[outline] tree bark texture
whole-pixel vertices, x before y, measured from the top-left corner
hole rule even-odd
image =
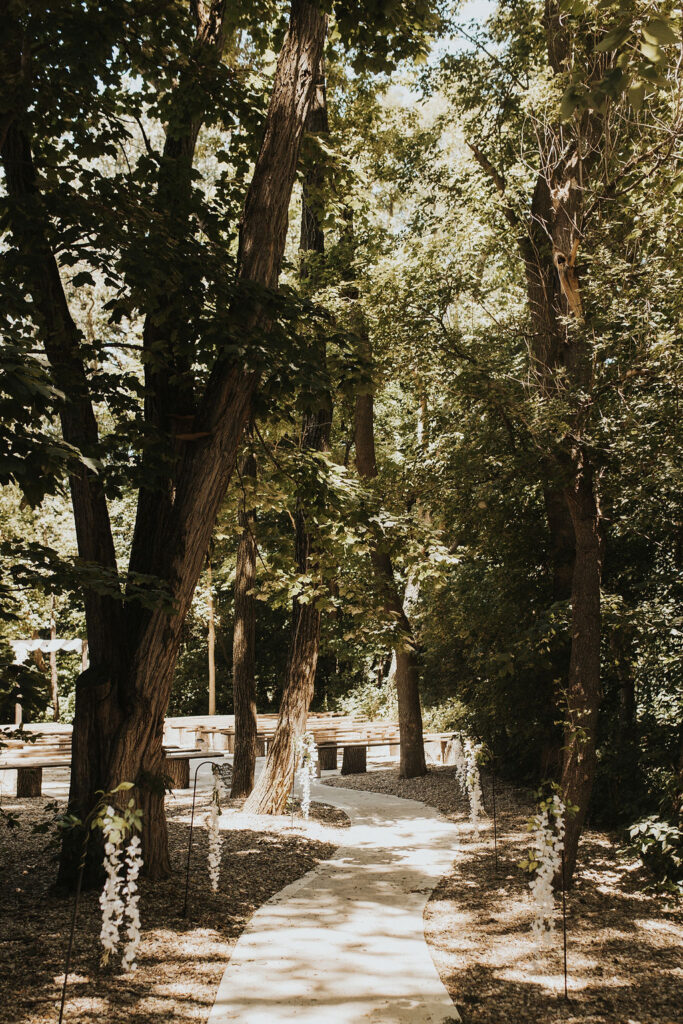
[[[241,531],[237,552],[234,602],[235,606],[233,640],[233,689],[235,724],[235,742],[231,794],[232,798],[247,796],[251,793],[254,783],[255,762],[257,754],[257,717],[255,675],[255,643],[256,603],[253,591],[256,573],[255,513],[242,504],[238,519]],[[243,478],[255,479],[256,474],[256,464],[254,456],[251,452],[242,461],[241,474]]]
[[[395,579],[390,556],[381,550],[376,538],[371,551],[372,561],[383,596],[384,609],[395,621],[401,633],[394,647],[396,662],[396,682],[399,716],[400,750],[400,777],[410,778],[424,775],[427,770],[424,748],[423,730],[419,691],[419,668],[417,650],[410,622],[405,612]],[[357,395],[355,414],[355,436],[356,464],[360,477],[367,482],[377,476],[374,434],[374,401],[371,391]]]
[[[308,712],[313,697],[320,639],[321,612],[314,601],[302,602],[296,597],[293,602],[291,636],[288,658],[286,682],[273,741],[269,748],[266,765],[244,809],[252,813],[283,813],[290,790],[296,759],[295,742],[305,731]],[[306,253],[315,253],[322,257],[324,250],[321,193],[324,183],[324,169],[318,161],[305,174],[302,201],[301,238],[302,275],[306,273]],[[326,392],[316,409],[312,407],[306,410],[303,417],[300,446],[303,451],[323,451],[329,449],[332,409],[330,394]],[[297,567],[302,574],[314,569],[315,541],[307,527],[303,502],[299,498],[295,518],[295,553]],[[328,132],[328,127],[324,72],[321,59],[313,98],[306,123],[306,132],[315,135]],[[315,338],[314,345],[319,346],[321,363],[326,366],[325,339]]]
[[[22,767],[17,770],[17,783],[16,794],[17,798],[37,798],[42,796],[42,767]]]
[[[600,595],[603,544],[601,534],[601,522],[592,470],[589,465],[581,470],[566,493],[576,535],[576,558],[572,589],[572,643],[567,698],[562,787],[565,802],[578,808],[577,813],[567,815],[565,841],[565,872],[567,880],[572,878],[576,861],[579,840],[585,819],[595,773],[597,724],[601,695],[600,665],[601,610]]]
[[[257,383],[257,374],[245,372],[225,355],[217,359],[202,395],[196,398],[186,386],[179,399],[189,441],[178,439],[170,418],[175,395],[165,400],[178,365],[156,368],[157,379],[149,380],[145,414],[151,427],[171,434],[169,442],[175,459],[172,488],[163,481],[141,491],[130,563],[131,573],[151,572],[167,585],[169,603],[144,609],[128,595],[84,593],[91,665],[77,680],[69,805],[72,813],[83,818],[94,805],[96,790],[109,790],[125,779],[136,783],[135,795],[143,810],[143,848],[147,873],[155,878],[170,872],[163,802],[163,726],[184,621],[205,559],[217,513],[231,475]],[[289,28],[281,49],[262,140],[241,222],[238,281],[275,290],[286,237],[288,211],[303,131],[324,43],[327,16],[305,0],[293,0]],[[1,154],[6,175],[13,240],[25,260],[25,278],[41,318],[41,334],[56,385],[65,393],[61,416],[64,438],[86,454],[96,454],[98,435],[77,329],[68,308],[56,260],[47,239],[46,221],[33,168],[30,140],[17,120],[6,126]],[[80,557],[106,570],[116,591],[118,575],[107,505],[98,477],[85,467],[73,472],[70,482]],[[188,122],[186,91],[193,83],[179,82],[173,138],[167,138],[159,181],[160,200],[167,186],[172,197],[190,175],[201,118]],[[224,2],[193,4],[197,25],[194,68],[205,77],[222,56]],[[63,885],[75,883],[80,841],[65,839],[58,878]],[[267,319],[250,286],[236,306],[241,316],[248,309],[247,328],[266,327]],[[101,868],[93,856],[86,873],[86,884],[97,882]],[[144,338],[152,342],[150,320]],[[149,314],[157,308],[151,296]]]

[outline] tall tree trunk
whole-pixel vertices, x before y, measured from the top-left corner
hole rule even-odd
[[[278,814],[284,811],[292,783],[295,765],[295,742],[305,731],[309,706],[313,697],[319,645],[320,611],[313,603],[303,604],[295,599],[293,603],[292,628],[286,675],[286,682],[281,702],[273,741],[269,749],[266,765],[245,805],[245,811],[251,813]],[[301,519],[297,515],[297,562],[301,571],[305,571],[310,553],[310,538]]]
[[[186,440],[180,443],[172,504],[162,503],[158,517],[147,516],[141,503],[134,547],[139,560],[130,565],[138,573],[145,564],[168,585],[172,609],[159,603],[151,610],[141,609],[129,595],[123,628],[109,633],[116,657],[96,659],[92,641],[93,666],[78,680],[70,802],[71,811],[81,817],[91,807],[96,789],[110,789],[123,780],[135,781],[138,800],[143,808],[143,846],[147,873],[155,878],[170,872],[163,800],[163,727],[182,629],[206,555],[217,513],[230,478],[257,382],[256,374],[245,372],[224,354],[216,360]],[[280,54],[262,142],[245,203],[240,236],[238,280],[276,289],[286,236],[288,211],[304,125],[325,37],[326,16],[305,0],[293,0],[289,28]],[[250,292],[247,300],[237,300],[235,312],[249,329],[267,327],[267,314]],[[70,885],[76,876],[78,845],[66,842],[60,866],[60,881]],[[97,880],[100,868],[94,862],[88,880]]]
[[[589,464],[577,453],[577,475],[571,487],[567,489],[567,501],[571,512],[576,538],[576,556],[572,590],[572,641],[567,698],[562,786],[565,802],[578,808],[567,816],[565,842],[565,877],[571,881],[575,867],[579,840],[585,819],[595,771],[597,722],[601,697],[600,658],[601,614],[600,592],[603,548],[599,505],[596,496],[594,474]]]
[[[53,709],[53,720],[57,722],[60,714],[59,701],[58,678],[57,662],[56,651],[52,650],[49,658],[51,682],[51,697]],[[55,596],[53,593],[50,598],[50,636],[52,641],[56,640],[57,634],[55,614]]]
[[[256,572],[255,512],[242,502],[239,517],[241,532],[237,553],[234,602],[235,606],[233,641],[233,689],[235,724],[235,742],[231,794],[233,798],[247,796],[253,790],[257,744],[257,717],[255,675],[255,642],[256,602],[253,594]],[[256,461],[251,451],[242,462],[241,473],[243,478],[256,479]]]
[[[603,547],[601,518],[595,474],[581,440],[590,404],[580,397],[569,404],[566,413],[572,429],[550,456],[556,467],[546,482],[545,494],[554,566],[554,590],[564,598],[571,561],[570,536],[574,538],[571,595],[571,634],[562,776],[563,799],[579,809],[566,815],[565,878],[571,885],[581,831],[584,823],[595,770],[597,727],[600,698],[600,587]],[[592,383],[591,353],[585,337],[584,312],[575,259],[583,236],[583,202],[590,174],[601,149],[602,131],[599,116],[588,112],[581,125],[582,138],[567,136],[562,144],[540,152],[541,169],[533,195],[528,237],[521,242],[525,264],[529,304],[535,337],[531,352],[531,369],[541,396],[551,402],[591,393]],[[546,0],[545,21],[549,64],[556,73],[564,72],[569,43],[557,0]],[[595,74],[604,74],[597,62]],[[559,496],[558,478],[564,480]]]
[[[294,767],[296,738],[304,733],[309,708],[313,696],[319,649],[321,613],[314,601],[293,601],[291,634],[286,682],[274,737],[264,770],[245,808],[255,813],[282,813],[291,785]],[[308,278],[307,254],[324,255],[321,194],[324,183],[325,168],[317,159],[304,175],[302,202],[300,248],[303,280]],[[304,413],[300,446],[303,451],[323,451],[329,448],[332,412],[331,396],[326,391],[317,410],[311,407]],[[298,571],[303,574],[314,569],[315,543],[306,526],[304,502],[299,498],[295,519],[295,554]],[[324,69],[321,61],[315,95],[308,116],[306,130],[311,135],[327,134],[328,130]],[[320,349],[321,364],[326,365],[325,339],[316,337],[313,344]]]
[[[207,635],[208,659],[208,712],[210,716],[216,714],[216,681],[215,658],[215,613],[212,580],[212,564],[208,560],[207,569],[208,626]]]
[[[566,602],[571,598],[576,543],[573,524],[564,490],[558,482],[553,480],[550,471],[543,483],[544,502],[549,540],[549,560],[552,577],[552,598],[554,602]]]
[[[371,555],[377,578],[382,591],[385,611],[395,620],[400,635],[394,646],[396,665],[395,674],[399,715],[400,749],[400,775],[406,779],[426,774],[422,719],[419,692],[419,668],[417,650],[410,622],[405,612],[394,574],[390,556],[382,550],[376,540],[372,547]],[[356,464],[360,477],[368,482],[377,476],[374,434],[374,402],[372,392],[357,395],[355,415],[355,434]]]

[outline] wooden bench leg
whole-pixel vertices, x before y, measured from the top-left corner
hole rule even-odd
[[[166,775],[170,780],[171,784],[174,789],[186,789],[190,788],[190,765],[189,758],[166,758],[164,762],[164,771]]]
[[[389,757],[400,757],[400,743],[390,743],[389,746]]]
[[[266,757],[266,742],[265,738],[261,737],[257,737],[256,742],[256,757]]]
[[[318,748],[318,760],[321,770],[337,770],[337,765],[338,749],[336,745],[334,746],[326,746]]]
[[[42,767],[22,767],[17,769],[17,798],[33,798],[42,796]]]
[[[341,775],[366,773],[367,769],[367,747],[363,745],[343,746],[343,755],[341,771]]]

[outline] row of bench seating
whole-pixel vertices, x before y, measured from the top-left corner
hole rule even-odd
[[[42,729],[24,727],[20,733],[8,727],[0,727],[0,771],[17,770],[16,794],[18,798],[40,797],[42,793],[43,769],[61,767],[70,768],[72,739],[71,728],[61,728],[54,732],[49,725]],[[175,788],[189,788],[190,761],[198,757],[206,757],[206,752],[199,748],[183,748],[170,745],[164,745],[164,773]]]
[[[372,722],[351,716],[335,716],[320,714],[309,715],[307,727],[317,741],[319,770],[337,770],[340,747],[342,752],[341,774],[361,773],[367,771],[367,753],[369,748],[386,748],[390,757],[398,756],[400,749],[398,724],[382,721]],[[61,725],[41,724],[26,727],[26,736],[8,735],[0,752],[0,769],[15,769],[17,773],[17,797],[41,796],[43,768],[69,767],[71,762],[71,727]],[[178,731],[180,727],[171,720],[165,732],[165,772],[177,789],[189,787],[190,760],[204,756],[213,756],[234,752],[234,717],[221,715],[221,719],[233,719],[218,725],[206,724],[206,720],[184,720],[183,732]],[[267,715],[258,718],[257,753],[264,756],[275,732],[277,715]],[[435,760],[447,763],[451,733],[428,733],[423,737]],[[169,742],[170,738],[189,739],[192,733],[194,741],[191,747]]]

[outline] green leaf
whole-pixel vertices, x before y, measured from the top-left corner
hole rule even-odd
[[[646,87],[646,83],[641,80],[635,80],[629,87],[628,92],[629,100],[633,109],[637,111],[641,109],[644,101]]]
[[[76,274],[72,280],[73,287],[78,288],[87,284],[95,287],[95,282],[91,274],[87,270]]]
[[[647,61],[640,61],[637,70],[639,76],[646,80],[646,81],[656,85],[661,82],[661,75],[657,68],[651,63]]]
[[[668,21],[659,18],[652,20],[642,27],[642,34],[647,41],[654,44],[673,44],[679,41],[675,32]]]
[[[571,117],[575,109],[583,104],[583,94],[574,86],[569,86],[563,95],[560,106],[560,118],[565,121]]]
[[[597,52],[604,52],[614,50],[621,46],[632,34],[630,26],[626,24],[621,24],[611,28],[595,48]]]
[[[664,61],[664,55],[658,45],[642,40],[640,44],[640,49],[644,56],[650,61],[655,64]]]

